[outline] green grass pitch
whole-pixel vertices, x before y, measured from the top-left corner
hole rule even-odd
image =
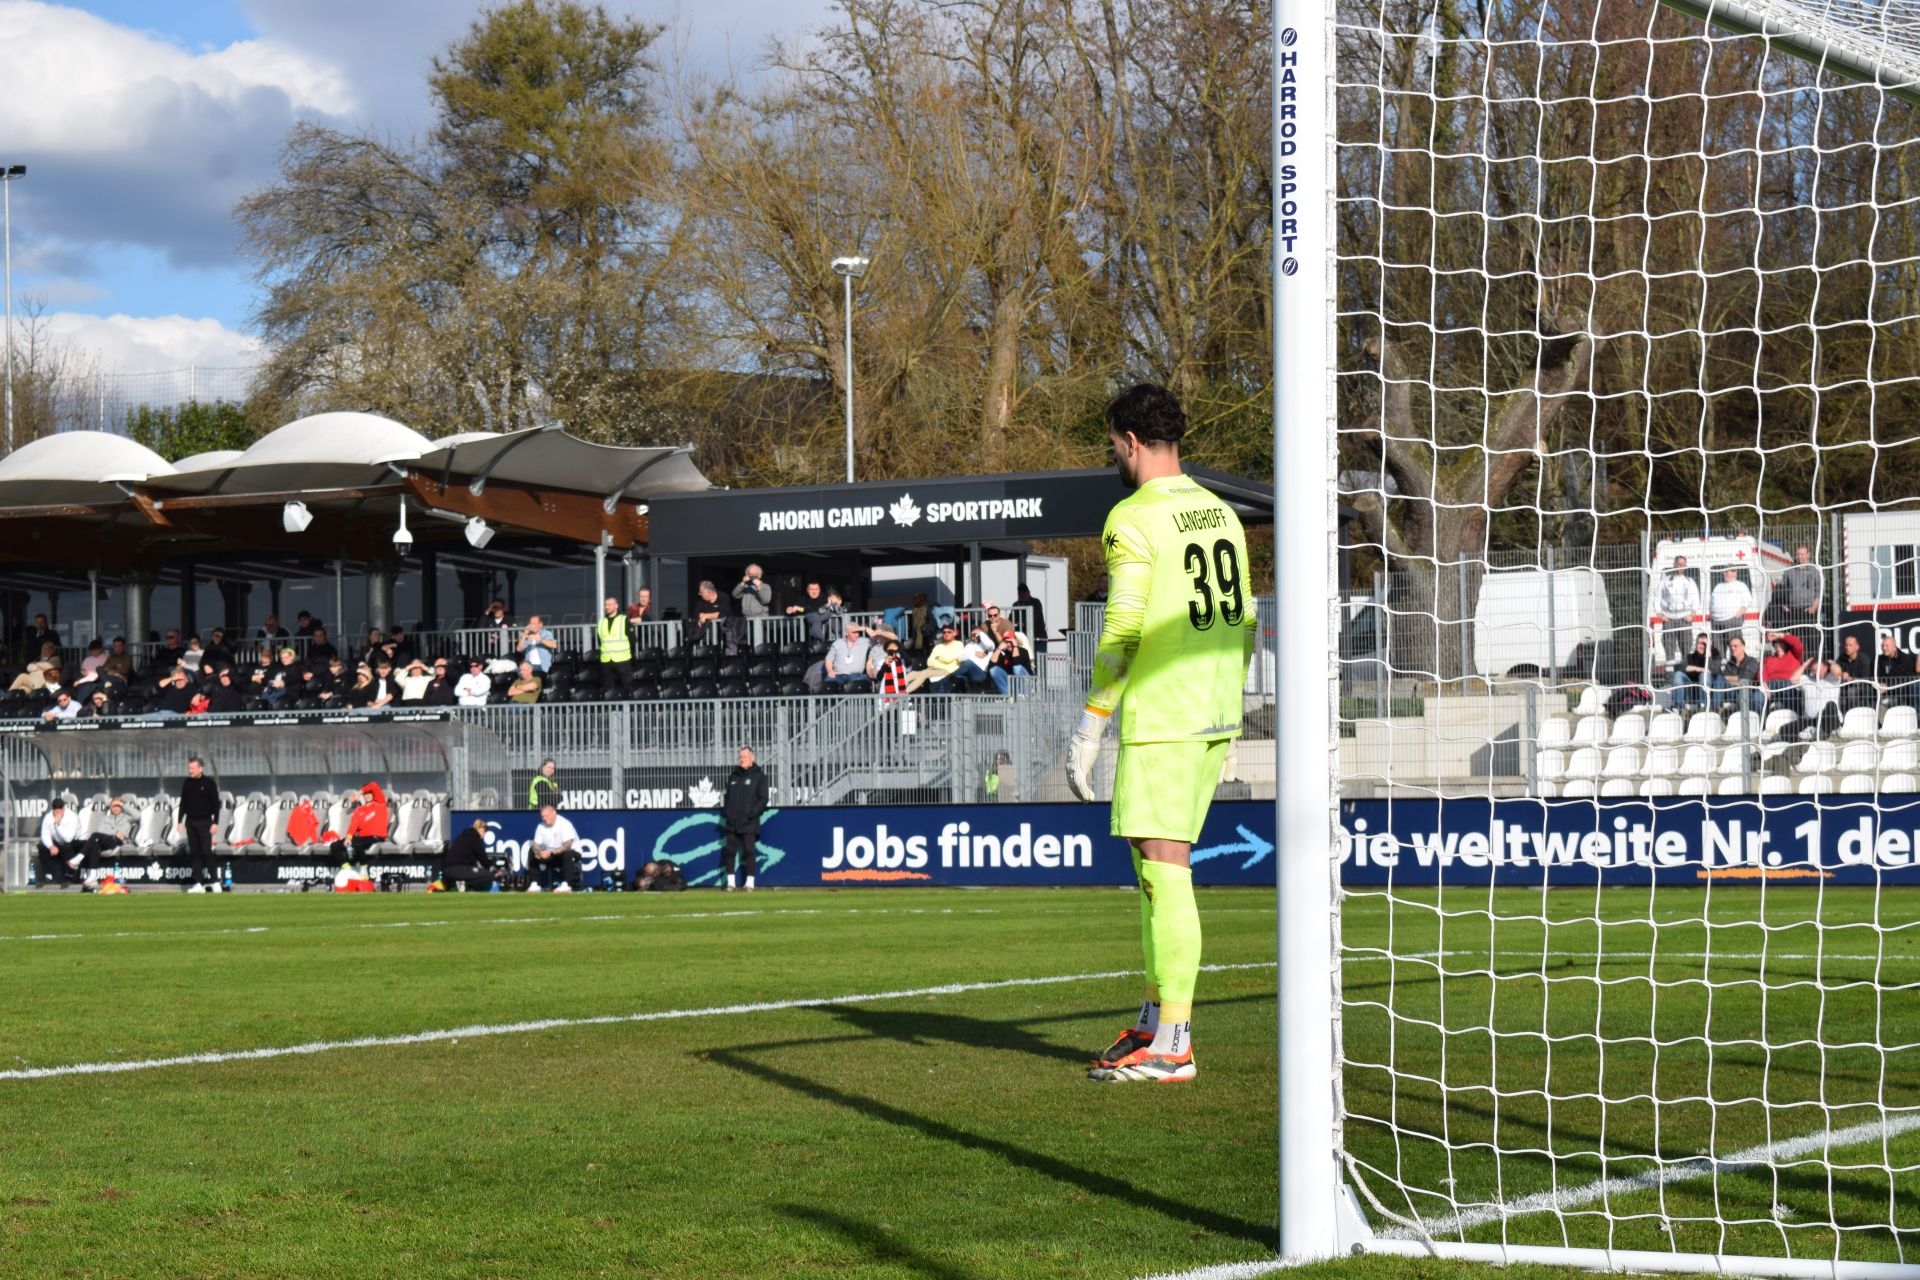
[[[0,1082],[0,1276],[1135,1277],[1266,1259],[1275,1240],[1273,894],[1203,891],[1208,964],[1253,966],[1203,975],[1195,1032],[1202,1077],[1193,1088],[1097,1087],[1084,1082],[1084,1059],[1131,1017],[1137,995],[1137,965],[1136,906],[1120,890],[926,891],[532,898],[493,895],[0,897]],[[1700,893],[1356,897],[1347,903],[1348,1097],[1366,1120],[1349,1124],[1350,1146],[1373,1169],[1399,1167],[1404,1185],[1472,1199],[1638,1173],[1645,1165],[1582,1154],[1657,1150],[1675,1159],[1857,1122],[1876,1090],[1896,1107],[1920,1102],[1920,1064],[1907,1055],[1738,1046],[1716,1050],[1710,1103],[1677,1100],[1710,1006],[1687,976],[1731,982],[1761,962],[1689,958],[1773,948],[1764,973],[1784,991],[1715,987],[1713,1030],[1759,1017],[1770,1034],[1914,1041],[1916,994],[1897,988],[1874,1003],[1857,985],[1861,964],[1910,980],[1915,903],[1883,894],[1880,930],[1825,930],[1826,962],[1785,959],[1812,951],[1809,912],[1831,925],[1869,920],[1871,896],[1788,894],[1714,890],[1714,911],[1768,927],[1697,926]],[[1913,1176],[1844,1176],[1834,1201],[1864,1229],[1843,1233],[1847,1257],[1912,1258],[1916,1245],[1883,1225],[1920,1202]],[[261,1049],[488,1025],[598,1018],[622,1020],[109,1073],[17,1079],[20,1070]],[[1730,1216],[1816,1206],[1804,1172],[1783,1193],[1765,1173],[1724,1172],[1716,1182]],[[1715,1180],[1614,1194],[1611,1220],[1624,1245],[1663,1201],[1696,1212]],[[1457,1276],[1470,1268],[1365,1257],[1315,1269],[1343,1277]],[[1622,1091],[1598,1134],[1598,1107],[1527,1099],[1547,1079],[1541,1027],[1550,1032],[1554,1092]],[[1581,1042],[1595,1023],[1633,1035],[1660,1027],[1660,1053]],[[834,1002],[836,996],[1056,977],[1035,985]],[[1509,1225],[1510,1239],[1545,1240],[1560,1228],[1543,1213]],[[1492,1159],[1478,1144],[1497,1132],[1504,1146],[1554,1152]],[[1911,1135],[1890,1146],[1895,1164],[1920,1160]],[[1793,1230],[1790,1248],[1818,1253],[1818,1232]],[[1434,1215],[1449,1208],[1417,1191],[1400,1199]],[[1514,1094],[1493,1107],[1484,1086],[1494,1075]],[[1607,1221],[1568,1219],[1577,1244]],[[1833,1112],[1778,1106],[1825,1096]]]

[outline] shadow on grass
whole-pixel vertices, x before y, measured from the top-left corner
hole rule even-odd
[[[771,1207],[774,1211],[798,1222],[814,1226],[838,1236],[863,1252],[873,1261],[903,1267],[930,1280],[971,1280],[970,1274],[945,1264],[914,1248],[874,1224],[842,1215],[820,1207],[779,1202]]]
[[[1271,1248],[1278,1232],[1275,1225],[1251,1222],[1197,1206],[1184,1204],[1140,1187],[1110,1173],[1081,1168],[1053,1156],[1029,1150],[997,1138],[970,1132],[894,1105],[774,1068],[733,1050],[711,1050],[707,1060],[809,1098],[839,1106],[873,1119],[967,1150],[990,1154],[1009,1164],[1087,1192],[1164,1215],[1215,1234]]]

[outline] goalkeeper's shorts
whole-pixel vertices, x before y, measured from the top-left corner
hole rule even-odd
[[[1131,840],[1161,839],[1192,843],[1198,838],[1221,777],[1231,738],[1121,744],[1119,751],[1111,807],[1111,834]]]

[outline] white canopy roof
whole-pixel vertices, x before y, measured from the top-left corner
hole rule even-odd
[[[124,436],[95,431],[72,431],[46,436],[23,445],[0,461],[0,501],[10,505],[37,505],[66,502],[96,502],[121,497],[117,483],[139,484],[152,478],[172,476],[174,468],[153,451]]]
[[[699,492],[712,486],[693,462],[688,447],[622,447],[597,444],[574,437],[554,425],[501,434],[471,433],[434,442],[433,450],[420,456],[412,468],[429,477],[445,481],[466,476],[473,493],[482,493],[489,479],[600,495],[607,510],[623,499],[644,500],[653,494]]]
[[[190,470],[180,469],[156,487],[195,493],[260,493],[369,484],[392,478],[387,463],[411,463],[432,446],[426,437],[396,421],[369,413],[335,412],[315,415],[288,423],[261,438],[237,457]]]

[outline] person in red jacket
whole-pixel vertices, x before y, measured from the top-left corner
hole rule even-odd
[[[359,803],[351,814],[345,839],[335,841],[330,847],[331,854],[345,861],[363,861],[371,847],[387,838],[390,830],[388,800],[378,783],[370,781],[362,787]]]
[[[1768,650],[1761,666],[1761,681],[1768,691],[1768,705],[1770,709],[1786,709],[1798,717],[1805,714],[1804,693],[1798,686],[1806,682],[1804,646],[1799,637],[1787,632],[1769,634]]]

